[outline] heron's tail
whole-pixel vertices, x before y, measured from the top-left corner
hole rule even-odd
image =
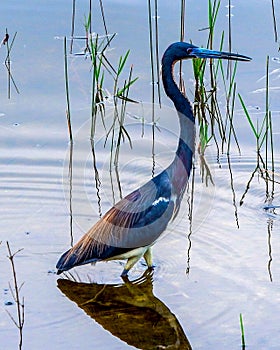
[[[66,271],[76,266],[83,265],[88,263],[92,263],[96,262],[100,260],[97,256],[88,256],[87,252],[81,252],[78,248],[78,250],[74,247],[70,249],[63,254],[58,261],[56,266],[58,275],[65,271]]]
[[[85,238],[82,238],[79,242],[63,254],[60,258],[56,266],[57,270],[57,274],[61,274],[61,273],[70,269],[76,266],[85,265],[83,264],[93,263],[104,260],[107,260],[125,253],[132,249],[128,248],[122,248],[106,245],[101,243],[97,244],[94,240],[91,240],[90,244],[85,245],[84,242]]]

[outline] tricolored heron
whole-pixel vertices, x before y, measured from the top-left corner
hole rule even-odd
[[[170,45],[165,52],[162,59],[162,79],[164,88],[167,95],[173,102],[178,114],[180,126],[180,135],[174,159],[168,167],[141,187],[126,196],[111,208],[76,244],[62,255],[57,264],[58,274],[80,265],[102,261],[128,259],[121,276],[126,276],[128,272],[140,258],[144,257],[148,267],[152,267],[151,247],[155,243],[165,230],[169,222],[173,220],[178,212],[180,205],[191,172],[195,140],[195,122],[191,104],[178,88],[173,77],[173,68],[175,63],[180,60],[192,58],[212,58],[232,60],[249,61],[249,57],[237,54],[215,51],[197,47],[191,44],[183,42],[177,42]]]

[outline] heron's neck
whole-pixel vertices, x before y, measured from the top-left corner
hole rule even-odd
[[[194,117],[191,105],[187,98],[181,93],[173,78],[173,72],[174,60],[168,56],[164,56],[162,62],[162,78],[165,91],[167,95],[173,102],[178,114],[180,125],[180,136],[177,149],[175,158],[171,166],[172,167],[176,176],[176,171],[181,173],[182,178],[182,182],[187,181],[192,167],[192,159],[194,151],[195,137],[195,128]],[[182,166],[182,164],[184,169],[179,170]]]
[[[179,115],[181,129],[183,125],[184,127],[185,118],[189,119],[194,124],[194,117],[191,105],[187,98],[182,94],[174,80],[173,72],[173,68],[175,63],[171,56],[171,58],[167,56],[168,57],[163,57],[162,64],[162,78],[165,91],[168,97],[172,100]]]

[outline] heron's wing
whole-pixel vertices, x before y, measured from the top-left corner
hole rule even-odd
[[[75,246],[65,253],[61,262],[71,262],[71,267],[98,260],[108,259],[115,256],[120,255],[135,248],[144,247],[153,244],[165,229],[172,216],[174,209],[174,204],[171,198],[171,185],[167,172],[163,172],[138,189],[129,194],[113,206],[76,244]]]
[[[173,213],[174,205],[171,199],[171,186],[167,173],[164,172],[159,175],[128,195],[120,201],[105,214],[103,218],[96,223],[83,238],[90,244],[91,240],[97,241],[101,245],[107,245],[122,248],[129,248],[129,249],[151,245],[159,236],[164,230]]]

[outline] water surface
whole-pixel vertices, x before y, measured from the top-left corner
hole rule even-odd
[[[34,2],[9,1],[0,12],[3,38],[7,27],[11,36],[18,31],[11,55],[13,75],[20,91],[18,96],[12,87],[12,98],[8,101],[5,65],[1,66],[0,115],[0,203],[1,213],[0,236],[0,289],[1,293],[0,324],[0,342],[4,349],[17,349],[17,329],[5,310],[16,316],[16,306],[4,304],[13,300],[9,287],[12,282],[12,271],[7,255],[6,240],[14,251],[23,248],[16,256],[15,261],[18,280],[25,283],[21,290],[25,306],[25,319],[23,342],[25,349],[81,349],[112,349],[155,348],[155,343],[162,345],[180,344],[178,348],[209,349],[236,349],[241,347],[240,312],[243,316],[247,346],[253,349],[278,349],[280,343],[279,276],[279,164],[279,73],[278,46],[274,42],[270,2],[249,1],[232,3],[233,51],[253,57],[252,63],[239,64],[237,74],[238,90],[242,95],[255,121],[261,120],[265,109],[265,56],[270,55],[270,107],[273,119],[275,166],[275,186],[272,200],[267,200],[266,184],[261,176],[255,176],[241,206],[240,202],[256,164],[255,140],[241,107],[236,103],[235,122],[242,154],[233,146],[229,158],[225,153],[218,156],[213,143],[205,155],[215,184],[202,179],[199,157],[195,161],[193,216],[189,216],[191,192],[186,193],[179,216],[168,232],[153,248],[155,268],[152,274],[144,275],[146,268],[140,261],[129,275],[131,282],[124,283],[119,276],[123,267],[119,261],[76,268],[70,281],[61,281],[55,273],[55,265],[59,256],[90,227],[119,197],[138,187],[170,163],[177,143],[178,127],[171,103],[163,96],[163,110],[157,107],[158,125],[155,136],[155,158],[152,157],[151,128],[151,95],[146,2],[106,1],[104,5],[109,31],[118,33],[110,55],[113,61],[130,49],[129,63],[134,64],[134,75],[140,77],[130,95],[142,104],[128,106],[127,127],[134,145],[132,151],[127,141],[122,147],[119,166],[120,188],[115,173],[109,174],[110,148],[103,146],[105,134],[101,124],[97,134],[97,163],[102,185],[97,192],[93,175],[88,134],[90,110],[90,65],[84,58],[69,58],[69,72],[71,79],[71,109],[74,134],[73,171],[72,184],[68,178],[69,147],[65,108],[63,36],[70,36],[72,7],[68,1],[40,1],[34,9]],[[160,52],[168,45],[179,38],[179,6],[176,2],[162,1],[159,8]],[[187,7],[186,37],[198,45],[205,45],[207,32],[198,30],[207,26],[207,1],[189,1]],[[83,34],[84,15],[88,10],[87,1],[77,2],[76,33]],[[217,26],[216,44],[219,48],[220,33],[227,28],[227,9],[222,3]],[[184,72],[190,88],[186,91],[191,96],[191,65],[186,63]],[[94,31],[103,32],[98,6]],[[149,342],[151,321],[155,326],[154,341]],[[6,51],[4,45],[0,49],[1,61],[5,59]],[[133,314],[137,316],[138,327],[135,333]],[[75,43],[75,50],[82,50],[82,43]],[[142,122],[145,118],[144,137]],[[115,328],[119,324],[123,332]],[[271,195],[271,182],[268,186]]]

